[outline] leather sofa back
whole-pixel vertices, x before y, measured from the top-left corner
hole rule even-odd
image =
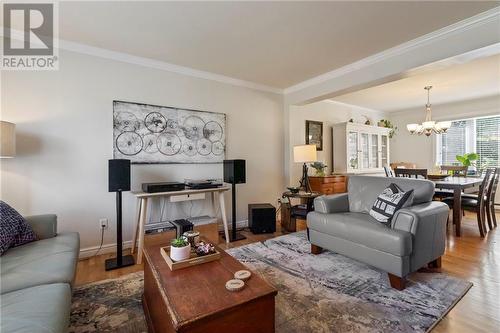
[[[413,201],[413,205],[415,205],[431,201],[433,197],[435,188],[434,183],[430,181],[422,179],[413,179],[397,177],[356,176],[355,176],[349,176],[348,181],[348,188],[349,208],[350,212],[368,213],[379,194],[392,183],[394,183],[402,189],[406,191],[413,189],[414,190]]]

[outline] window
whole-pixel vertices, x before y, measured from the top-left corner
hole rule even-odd
[[[437,154],[436,159],[437,164],[442,165],[453,165],[457,164],[456,155],[462,155],[466,153],[476,153],[480,156],[476,166],[481,170],[488,167],[496,167],[500,166],[499,158],[500,154],[500,116],[494,116],[490,117],[476,118],[453,121],[450,129],[444,134],[436,135],[436,150]]]

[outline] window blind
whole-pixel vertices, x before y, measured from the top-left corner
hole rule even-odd
[[[477,118],[453,121],[451,126],[447,133],[437,135],[437,153],[436,160],[439,165],[457,165],[456,155],[475,152],[480,156],[476,166],[481,170],[488,167],[498,167],[500,163],[499,161],[500,151],[500,116],[493,116],[491,117]]]
[[[499,167],[500,143],[500,116],[496,116],[494,117],[480,118],[476,119],[475,130],[476,128],[476,152],[480,156],[477,164],[480,169],[491,167]]]

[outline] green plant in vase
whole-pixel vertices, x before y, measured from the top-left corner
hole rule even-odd
[[[475,164],[475,161],[479,159],[479,158],[478,154],[474,153],[467,153],[463,155],[456,155],[456,159],[464,166],[468,166],[467,167],[476,165]]]
[[[315,176],[321,177],[325,176],[325,170],[327,166],[322,162],[317,161],[317,162],[312,163],[310,166],[314,169],[315,169]]]
[[[174,238],[171,242],[171,245],[174,247],[183,247],[189,244],[186,238],[184,237],[180,237],[175,239]]]
[[[179,238],[174,239],[171,241],[170,252],[170,256],[172,260],[176,261],[180,261],[184,260],[189,259],[190,255],[191,249],[190,243],[188,242],[187,238],[183,237],[179,237]]]
[[[479,155],[475,153],[467,153],[463,155],[456,155],[456,160],[462,164],[464,166],[468,167],[472,166],[476,166],[476,162],[479,158]]]

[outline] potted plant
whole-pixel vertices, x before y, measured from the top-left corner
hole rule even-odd
[[[171,242],[170,251],[170,256],[172,260],[176,261],[180,261],[185,260],[190,258],[191,246],[187,239],[184,237],[180,237],[175,239],[174,238]]]
[[[456,157],[457,161],[461,163],[462,165],[467,167],[474,166],[475,166],[475,161],[479,159],[479,158],[478,154],[474,153],[467,153],[463,155],[456,155]]]
[[[310,166],[315,169],[315,176],[322,177],[326,176],[325,175],[325,170],[327,166],[323,162],[317,161],[318,162],[311,163],[311,165]]]
[[[381,119],[378,123],[379,128],[380,127],[383,127],[391,129],[391,130],[389,133],[389,138],[393,138],[394,134],[395,135],[398,128],[389,120],[385,119]]]

